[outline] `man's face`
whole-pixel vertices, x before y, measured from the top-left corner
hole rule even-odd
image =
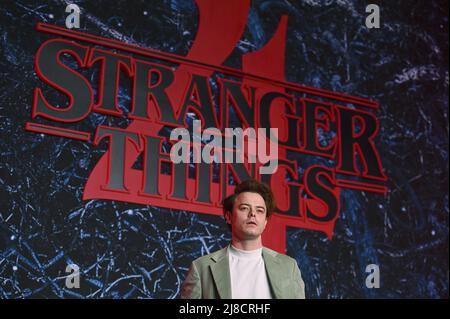
[[[242,240],[247,240],[256,239],[260,237],[266,226],[267,222],[266,216],[267,216],[266,206],[263,198],[260,194],[251,192],[243,192],[238,195],[234,203],[232,212],[227,212],[225,216],[227,223],[231,224],[233,237],[236,237]]]

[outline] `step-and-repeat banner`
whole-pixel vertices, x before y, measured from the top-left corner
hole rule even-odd
[[[232,237],[223,217],[221,202],[239,182],[252,178],[269,184],[278,203],[263,235],[264,246],[295,258],[302,273],[307,298],[448,298],[448,4],[444,1],[407,1],[385,2],[308,0],[300,1],[251,0],[76,1],[3,1],[0,10],[1,72],[0,209],[0,298],[177,298],[191,261],[226,246]]]

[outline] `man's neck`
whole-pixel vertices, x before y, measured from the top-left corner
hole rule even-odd
[[[261,238],[259,238],[255,240],[240,240],[236,238],[232,238],[231,244],[236,248],[242,250],[249,251],[259,249],[263,247],[262,243]]]

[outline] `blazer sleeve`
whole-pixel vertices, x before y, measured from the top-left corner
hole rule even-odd
[[[200,277],[194,262],[191,265],[191,266],[184,282],[182,286],[181,293],[181,299],[202,299],[201,284]]]
[[[293,281],[294,285],[293,296],[294,299],[305,299],[305,287],[304,282],[302,278],[300,270],[296,262],[294,262],[293,269]]]

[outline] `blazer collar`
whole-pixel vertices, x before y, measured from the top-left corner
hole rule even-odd
[[[272,289],[274,299],[279,299],[283,298],[283,290],[280,285],[282,281],[279,264],[280,262],[277,256],[276,252],[263,247],[262,253],[264,261],[266,271],[270,285]]]
[[[210,266],[213,278],[218,292],[221,299],[231,299],[231,278],[229,266],[228,249],[229,245],[211,256],[211,258],[215,263]]]
[[[229,260],[228,253],[229,245],[211,256],[211,258],[215,263],[210,266],[214,281],[220,298],[225,299],[231,299],[231,278],[229,266]],[[276,257],[277,253],[264,247],[263,246],[262,252],[269,283],[275,298],[283,298],[283,291],[280,286],[281,280],[279,269],[279,259]]]

